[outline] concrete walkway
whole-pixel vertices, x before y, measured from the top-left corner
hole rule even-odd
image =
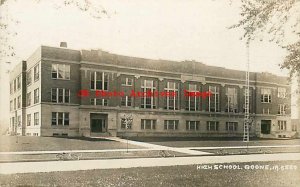
[[[123,143],[127,143],[128,141],[128,144],[140,146],[148,148],[148,149],[163,150],[173,151],[187,154],[192,155],[208,155],[213,153],[211,153],[200,151],[192,150],[188,148],[179,148],[166,146],[158,145],[150,143],[136,141],[123,139],[116,137],[105,137],[105,139],[116,141]]]
[[[189,157],[184,157],[154,158],[144,158],[122,159],[93,160],[66,161],[59,161],[37,162],[29,162],[7,163],[0,163],[0,174],[32,173],[43,172],[68,171],[88,170],[97,169],[113,169],[124,168],[147,167],[167,166],[186,165],[209,164],[223,163],[221,164],[228,163],[252,162],[259,161],[279,161],[296,160],[300,160],[300,153],[282,153],[278,154],[269,154],[247,155],[216,156]]]

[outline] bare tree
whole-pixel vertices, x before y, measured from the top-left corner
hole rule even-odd
[[[280,46],[287,49],[288,53],[286,57],[284,62],[280,64],[281,68],[287,68],[290,73],[291,78],[295,73],[300,72],[300,0],[241,0],[241,20],[237,24],[232,26],[231,28],[244,28],[244,34],[242,38],[252,40],[258,38],[264,39],[268,38],[270,42],[276,42]]]
[[[7,9],[6,4],[10,1],[21,1],[19,0],[0,0],[0,13],[1,11],[0,18],[0,58],[12,56],[16,56],[13,43],[10,42],[10,39],[17,35],[15,31],[10,29],[10,25],[15,25],[19,23],[6,9]],[[90,16],[96,19],[100,19],[105,16],[105,17],[109,17],[109,15],[105,8],[96,0],[65,0],[61,1],[61,0],[58,1],[52,0],[53,8],[59,9],[68,6],[72,6],[76,7],[79,11],[84,12],[88,12]],[[35,3],[39,3],[44,0],[30,0]]]

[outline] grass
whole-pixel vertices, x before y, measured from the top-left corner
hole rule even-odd
[[[0,152],[17,151],[47,151],[70,150],[92,150],[115,149],[126,149],[127,144],[114,141],[110,141],[106,139],[102,139],[98,138],[97,139],[87,138],[75,138],[45,137],[41,137],[19,136],[20,137],[12,136],[0,136]],[[128,149],[137,148],[143,148],[141,147],[132,145],[128,145]]]
[[[174,147],[214,147],[235,146],[246,146],[247,144],[240,139],[232,138],[218,138],[214,139],[210,138],[189,138],[167,137],[169,138],[161,137],[138,137],[136,138],[132,138],[130,139],[141,141],[143,142],[147,142],[159,145]],[[259,139],[255,140],[251,140],[248,144],[250,146],[254,146],[273,145],[300,145],[300,139],[278,140],[266,140]]]
[[[205,170],[203,169],[197,170],[197,165],[187,166],[155,167],[143,168],[116,169],[63,172],[40,173],[30,174],[0,175],[0,186],[82,186],[147,186],[151,187],[156,186],[180,186],[178,187],[191,186],[242,186],[249,187],[262,186],[295,187],[300,185],[300,161],[282,161],[278,162],[264,162],[242,163],[235,163],[243,168],[246,164],[275,165],[295,165],[299,168],[295,170],[282,170],[277,171],[263,170],[258,169],[258,170]]]

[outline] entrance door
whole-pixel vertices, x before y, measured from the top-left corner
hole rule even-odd
[[[261,120],[261,133],[264,134],[270,134],[271,128],[271,120]]]
[[[100,132],[106,132],[106,130],[105,119],[91,119],[91,132],[99,133]]]

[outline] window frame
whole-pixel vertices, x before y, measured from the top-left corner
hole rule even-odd
[[[70,80],[71,76],[70,78],[71,71],[70,73],[71,67],[69,64],[57,64],[53,63],[52,65],[51,63],[51,79],[66,80]],[[61,77],[62,76],[61,78],[60,76],[60,69],[62,73]],[[52,75],[56,75],[56,77],[54,76]]]

